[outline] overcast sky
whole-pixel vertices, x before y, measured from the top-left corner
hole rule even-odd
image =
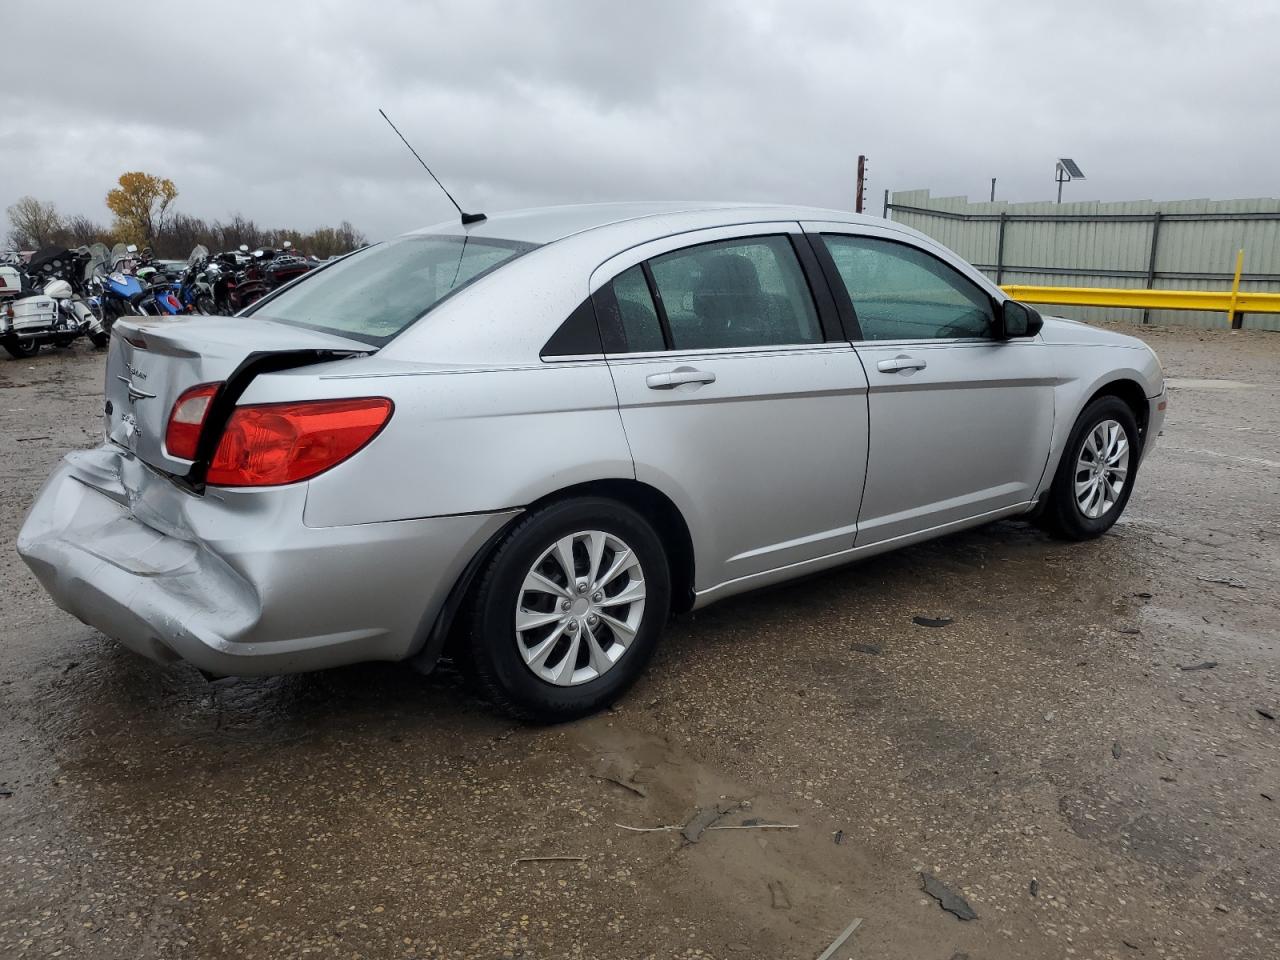
[[[1074,157],[1089,179],[1066,187],[1068,199],[1221,198],[1280,195],[1280,1],[1142,0],[871,2],[734,0],[612,3],[587,0],[412,2],[142,2],[118,5],[59,0],[55,19],[41,3],[5,4],[0,101],[0,208],[26,193],[57,202],[61,211],[110,220],[102,198],[121,171],[140,169],[175,180],[180,210],[212,219],[238,211],[266,226],[312,227],[348,219],[374,239],[442,219],[452,210],[376,113],[383,106],[467,209],[490,211],[550,203],[637,198],[774,199],[852,209],[856,154],[869,155],[868,209],[879,212],[882,190],[918,188],[985,199],[994,175],[1002,200],[1051,199],[1055,158]]]

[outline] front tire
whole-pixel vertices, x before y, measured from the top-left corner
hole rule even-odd
[[[1048,531],[1065,539],[1084,540],[1099,537],[1114,525],[1126,506],[1132,490],[1142,449],[1142,441],[1133,412],[1124,401],[1114,396],[1104,396],[1095,400],[1083,411],[1069,437],[1060,461],[1041,522]]]
[[[516,524],[485,565],[474,590],[461,659],[483,695],[497,707],[518,718],[542,722],[561,722],[585,716],[611,703],[635,682],[652,656],[670,608],[670,569],[660,538],[642,516],[622,503],[602,498],[582,498],[555,503],[532,512]]]

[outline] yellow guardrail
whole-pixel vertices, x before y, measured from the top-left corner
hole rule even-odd
[[[1001,289],[1012,298],[1030,303],[1064,305],[1148,309],[1194,310],[1226,313],[1231,327],[1239,327],[1239,315],[1246,313],[1280,313],[1280,293],[1241,292],[1239,288],[1243,266],[1243,249],[1238,253],[1231,289],[1224,291],[1208,291],[1119,288],[1092,288],[1022,285],[1017,284],[1003,285]]]

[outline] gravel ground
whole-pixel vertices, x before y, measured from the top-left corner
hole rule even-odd
[[[1063,545],[1017,523],[1002,523],[688,615],[673,624],[647,677],[609,714],[553,729],[512,725],[477,703],[447,670],[425,679],[387,663],[288,678],[207,683],[187,667],[162,668],[132,656],[51,605],[12,549],[18,525],[39,484],[64,450],[97,441],[103,359],[82,346],[0,366],[0,957],[236,957],[815,958],[857,916],[865,920],[836,958],[1275,957],[1280,951],[1280,682],[1280,430],[1280,335],[1143,329],[1171,376],[1170,417],[1122,522],[1097,542]],[[708,831],[692,844],[675,831],[639,833],[617,827],[679,824],[719,804],[725,826],[759,818],[798,829]],[[923,871],[966,900],[978,917],[962,922],[921,889]],[[955,620],[940,629],[913,624],[916,615]]]

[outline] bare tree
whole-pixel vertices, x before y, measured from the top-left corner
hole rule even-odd
[[[64,225],[52,202],[43,202],[27,194],[6,209],[10,225],[9,242],[15,249],[38,249],[52,244],[57,241]]]
[[[81,215],[74,215],[65,222],[62,233],[67,245],[71,247],[85,246],[100,241],[109,244],[113,241],[109,230],[104,226],[88,217]]]

